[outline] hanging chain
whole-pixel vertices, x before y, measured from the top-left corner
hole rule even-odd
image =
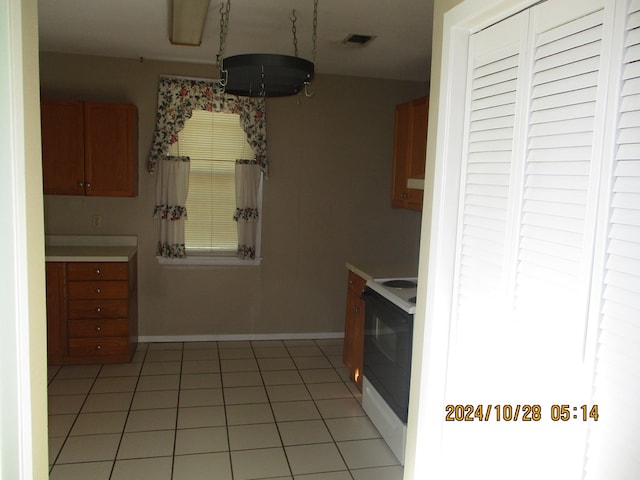
[[[220,9],[220,35],[219,52],[217,58],[219,69],[219,84],[224,88],[227,83],[227,72],[223,68],[223,62],[229,23],[230,4],[230,0],[227,0],[226,4],[222,2]]]
[[[291,20],[292,24],[293,44],[294,48],[294,56],[298,58],[298,48],[297,33],[296,24],[297,18],[295,9],[293,9],[292,14]]]
[[[315,63],[316,56],[317,52],[317,20],[318,0],[314,0],[313,28],[312,35],[312,54],[313,62]],[[297,18],[295,8],[292,12],[292,17],[290,17],[292,24],[293,43],[294,49],[294,56],[298,58],[298,48],[297,31],[296,24]]]
[[[317,20],[318,4],[318,0],[314,0],[314,11],[313,20],[312,43],[312,60],[315,65],[316,60],[317,46],[316,47],[317,35]]]

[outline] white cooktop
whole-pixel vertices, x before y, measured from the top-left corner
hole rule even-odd
[[[415,300],[417,293],[417,277],[408,277],[406,278],[381,278],[371,279],[366,282],[367,286],[403,310],[410,314],[414,314],[416,309]],[[403,286],[410,283],[414,284],[410,286]]]

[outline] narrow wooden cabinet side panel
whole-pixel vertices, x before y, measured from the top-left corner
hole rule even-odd
[[[348,277],[348,283],[345,322],[345,336],[343,350],[343,361],[348,371],[350,379],[362,390],[363,359],[364,335],[364,302],[361,297],[366,285],[366,280],[349,270]]]
[[[73,101],[43,100],[41,104],[41,125],[43,176],[43,190],[45,194],[84,195],[84,149],[83,102]]]
[[[128,313],[129,331],[129,358],[132,358],[137,348],[138,340],[138,294],[137,257],[137,253],[135,253],[128,263],[129,293],[129,309]]]
[[[92,103],[87,101],[84,105],[85,133],[84,141],[85,145],[86,193],[91,196],[115,196],[132,197],[137,195],[137,179],[136,140],[137,136],[136,127],[136,110],[133,105],[125,104]]]
[[[411,153],[408,171],[408,178],[424,178],[425,174],[426,158],[427,126],[428,128],[428,112],[429,100],[427,96],[414,101],[412,104],[413,109],[412,114],[411,145]]]
[[[46,315],[47,323],[47,347],[48,361],[53,364],[60,363],[67,353],[66,320],[65,264],[60,262],[46,262],[46,295],[47,311]]]

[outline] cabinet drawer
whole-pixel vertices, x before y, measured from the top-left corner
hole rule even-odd
[[[77,300],[73,301],[69,301],[68,308],[68,319],[91,319],[120,318],[128,318],[128,301],[126,300]]]
[[[105,320],[69,320],[67,324],[68,329],[67,334],[68,338],[94,338],[113,337],[128,336],[129,331],[129,323],[127,319],[109,319]]]
[[[128,299],[128,281],[69,281],[67,293],[70,300],[110,299]]]
[[[127,262],[71,262],[67,264],[67,281],[82,280],[128,280],[128,273],[129,267]]]
[[[118,355],[128,355],[129,351],[129,343],[127,337],[104,337],[106,338],[95,339],[91,338],[69,339],[68,344],[68,354],[71,356],[89,356],[94,357]]]

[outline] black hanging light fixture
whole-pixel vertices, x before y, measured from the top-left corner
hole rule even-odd
[[[245,54],[223,57],[228,29],[230,8],[230,0],[221,6],[220,33],[220,48],[218,56],[218,63],[220,67],[219,83],[225,92],[239,96],[260,97],[276,97],[296,95],[304,90],[305,96],[311,96],[308,89],[314,76],[314,66],[316,54],[317,24],[317,10],[318,0],[314,0],[313,29],[312,39],[313,45],[313,61],[308,60],[298,57],[296,22],[297,18],[294,9],[292,19],[291,17],[294,49],[294,56],[279,54]]]

